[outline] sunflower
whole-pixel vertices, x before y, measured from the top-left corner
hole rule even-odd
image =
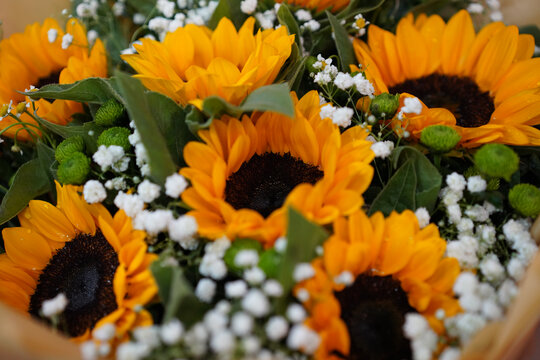
[[[312,9],[318,12],[323,11],[327,9],[331,9],[334,12],[341,10],[349,4],[350,0],[278,0],[277,3],[286,3],[291,5],[300,7],[308,9]]]
[[[183,105],[191,103],[200,107],[203,99],[215,94],[235,105],[239,105],[246,96],[255,89],[272,83],[291,52],[291,47],[294,42],[294,36],[289,36],[285,27],[260,31],[255,35],[253,34],[255,18],[248,18],[238,32],[231,21],[224,17],[220,21],[216,29],[212,31],[206,27],[190,24],[166,35],[163,42],[147,39],[141,39],[141,45],[135,45],[138,54],[122,55],[123,59],[134,68],[137,73],[135,77],[139,78],[148,89],[163,93]]]
[[[179,172],[190,180],[192,186],[182,193],[182,198],[193,210],[188,213],[197,219],[200,233],[210,238],[216,238],[224,234],[233,239],[237,236],[255,238],[270,245],[278,236],[284,234],[286,207],[290,205],[302,212],[307,218],[321,224],[331,223],[339,214],[348,214],[359,208],[363,203],[362,194],[370,184],[374,170],[369,164],[374,157],[366,131],[358,127],[353,127],[341,134],[339,128],[328,119],[321,119],[318,92],[312,91],[298,101],[293,92],[296,112],[294,119],[278,114],[267,112],[250,117],[245,116],[240,120],[228,117],[213,121],[209,129],[200,131],[199,135],[204,142],[189,142],[184,149],[184,158],[188,166]]]
[[[89,339],[92,330],[108,323],[115,325],[117,341],[126,340],[128,331],[137,326],[144,326],[153,323],[150,314],[141,308],[157,294],[157,287],[148,266],[157,256],[147,253],[144,232],[133,230],[131,221],[122,210],[117,212],[113,218],[101,204],[88,205],[78,193],[82,189],[69,185],[61,187],[57,182],[58,206],[39,200],[30,201],[29,206],[18,216],[22,227],[6,228],[2,233],[6,253],[0,256],[0,301],[39,319],[42,303],[62,293],[67,297],[68,303],[60,319],[60,327],[76,342]]]
[[[75,19],[69,19],[64,33],[55,19],[47,18],[42,25],[35,23],[26,27],[24,33],[16,33],[0,42],[0,105],[13,103],[13,107],[19,103],[25,101],[25,96],[19,93],[34,86],[39,87],[52,83],[67,84],[90,77],[107,77],[107,65],[106,54],[103,44],[100,39],[96,40],[90,52],[85,28]],[[70,122],[73,114],[82,111],[82,105],[73,101],[59,100],[49,101],[45,99],[35,101],[36,112],[41,117],[56,124],[64,125]],[[27,114],[22,114],[19,120],[32,125],[15,125],[18,121],[8,116],[0,122],[0,130],[8,128],[2,135],[27,140],[31,138],[30,130],[34,136],[40,132],[35,130],[35,120]],[[62,48],[64,34],[70,34],[73,38],[70,46],[66,50]]]
[[[445,327],[435,314],[440,309],[444,310],[446,316],[452,316],[460,310],[457,300],[452,297],[453,284],[460,271],[458,261],[453,258],[442,258],[447,244],[439,235],[438,229],[433,223],[420,230],[414,212],[407,210],[400,214],[393,212],[386,220],[380,212],[368,218],[362,211],[355,212],[347,219],[340,217],[334,223],[334,233],[324,245],[324,255],[313,262],[316,276],[297,285],[297,291],[304,288],[310,295],[304,305],[311,315],[305,323],[320,334],[321,344],[316,355],[318,359],[335,358],[339,354],[350,359],[395,359],[410,358],[410,347],[402,332],[405,313],[417,312],[425,316],[434,330],[441,333]],[[346,287],[341,279],[351,280]]]
[[[424,104],[421,114],[404,117],[402,125],[397,118],[392,123],[395,129],[404,127],[417,139],[423,128],[436,123],[454,127],[462,136],[462,146],[475,147],[488,142],[495,142],[516,145],[540,145],[540,131],[532,126],[540,124],[540,58],[531,58],[534,51],[534,39],[531,35],[520,34],[516,26],[506,26],[500,22],[491,23],[476,34],[469,14],[464,9],[452,17],[447,24],[437,15],[420,15],[415,22],[411,14],[399,22],[395,35],[374,25],[369,27],[367,44],[355,39],[354,46],[357,58],[380,92],[402,93],[402,97],[417,96]]]

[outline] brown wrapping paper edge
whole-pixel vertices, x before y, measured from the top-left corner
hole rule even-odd
[[[504,321],[493,323],[487,326],[475,336],[462,353],[461,360],[516,360],[521,358],[522,353],[535,331],[540,321],[540,253],[537,253],[519,287],[519,293],[509,310]],[[540,243],[540,215],[534,223],[531,229],[531,234],[537,243]]]
[[[78,346],[71,342],[66,338],[55,333],[45,326],[32,319],[9,308],[0,302],[0,359],[13,360],[76,360],[81,358]]]

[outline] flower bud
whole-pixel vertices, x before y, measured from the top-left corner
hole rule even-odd
[[[457,144],[461,138],[461,137],[456,130],[450,127],[443,125],[432,125],[423,129],[421,135],[420,141],[425,145],[435,152],[444,153],[448,152],[454,148]]]
[[[26,107],[26,102],[21,102],[17,104],[16,108],[17,114],[21,114],[25,111]]]
[[[55,151],[55,157],[58,162],[61,163],[67,158],[76,152],[84,152],[84,142],[82,136],[78,135],[66,139],[60,143],[57,147]]]
[[[0,118],[2,118],[6,116],[7,115],[10,108],[10,105],[8,104],[3,104],[0,108]]]
[[[124,112],[124,109],[122,105],[114,99],[110,99],[101,106],[97,111],[95,115],[95,122],[97,125],[109,127],[115,125]]]
[[[57,171],[58,180],[64,184],[74,184],[78,185],[84,183],[90,171],[90,160],[87,156],[80,152],[74,152],[62,162],[60,164]]]
[[[378,118],[383,119],[391,119],[394,115],[399,106],[399,94],[394,95],[387,93],[383,93],[376,96],[371,100],[370,108],[370,112]]]
[[[530,184],[518,184],[511,189],[508,196],[509,200],[511,206],[520,213],[526,216],[534,218],[540,214],[540,189]]]
[[[102,132],[99,137],[97,143],[98,146],[104,145],[107,146],[115,145],[120,146],[125,150],[123,151],[128,151],[131,147],[131,145],[128,138],[130,134],[129,129],[120,127],[112,127]]]
[[[507,181],[510,181],[511,175],[519,169],[519,157],[511,148],[505,145],[493,143],[494,144],[486,144],[479,149],[474,156],[474,161],[477,168],[481,173],[492,177],[503,178]]]

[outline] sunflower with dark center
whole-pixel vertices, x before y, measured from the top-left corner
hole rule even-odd
[[[433,223],[420,230],[414,212],[407,210],[400,214],[393,212],[386,220],[380,212],[368,218],[362,211],[355,212],[347,219],[341,217],[334,221],[334,233],[324,245],[324,256],[313,261],[315,276],[297,285],[295,291],[306,289],[310,296],[303,304],[311,315],[305,323],[320,334],[321,342],[316,354],[316,359],[410,359],[412,355],[409,341],[402,332],[406,313],[418,312],[426,318],[434,331],[440,334],[445,330],[441,320],[435,317],[435,312],[440,309],[444,310],[445,316],[452,316],[461,310],[452,293],[453,284],[460,271],[458,261],[454,258],[444,258],[446,243],[439,235],[438,229]],[[353,279],[345,284],[340,279]]]
[[[520,34],[516,26],[506,26],[501,22],[491,23],[476,34],[469,14],[463,10],[454,15],[446,24],[438,15],[427,16],[423,14],[416,19],[410,14],[399,22],[395,35],[374,25],[369,26],[367,43],[355,39],[354,47],[357,58],[378,92],[401,93],[401,105],[406,97],[418,97],[423,104],[421,114],[405,113],[402,121],[396,116],[392,121],[392,127],[399,134],[405,130],[418,139],[422,130],[429,125],[440,124],[453,127],[462,135],[461,144],[465,147],[475,147],[492,142],[514,145],[540,145],[540,131],[533,126],[540,124],[540,58],[532,58],[535,46],[534,38],[527,34]]]
[[[296,114],[294,118],[268,112],[252,117],[245,116],[240,120],[228,117],[213,121],[209,129],[198,132],[203,142],[189,142],[184,149],[184,157],[188,166],[180,171],[193,185],[182,194],[182,198],[193,210],[188,213],[197,219],[200,234],[214,239],[226,234],[229,238],[242,237],[252,237],[270,246],[276,238],[283,234],[286,226],[286,206],[293,206],[307,218],[320,224],[328,224],[341,215],[351,213],[363,205],[362,194],[370,184],[374,169],[369,165],[374,156],[365,130],[356,126],[341,134],[339,128],[328,119],[321,119],[318,94],[314,90],[298,101],[294,94]]]
[[[107,77],[107,62],[105,48],[100,39],[96,39],[92,47],[88,42],[85,28],[79,21],[73,18],[68,20],[65,32],[59,25],[55,19],[47,18],[42,24],[36,23],[27,26],[24,32],[14,34],[0,42],[0,106],[13,102],[13,108],[20,102],[30,100],[20,93],[33,86],[38,88],[53,83],[68,84],[90,77]],[[65,125],[69,123],[73,114],[83,111],[82,104],[72,101],[39,99],[34,104],[38,115],[54,124]],[[27,140],[32,137],[22,126],[16,125],[6,130],[3,135],[22,140]],[[74,36],[71,45],[66,49],[62,49],[62,38],[66,33]],[[18,122],[14,119],[6,116],[0,123],[0,130]],[[35,124],[34,120],[28,114],[22,114],[20,118],[25,123]],[[35,131],[35,136],[40,134],[32,125],[27,128]],[[35,111],[30,107],[29,112]]]
[[[41,313],[42,303],[63,293],[69,302],[60,316],[60,328],[76,342],[89,339],[92,330],[109,323],[115,325],[115,336],[113,342],[127,339],[128,331],[134,327],[152,324],[152,317],[143,307],[157,294],[157,286],[148,267],[157,256],[147,253],[144,232],[133,230],[130,220],[123,211],[118,211],[113,218],[101,204],[88,205],[78,193],[82,189],[72,186],[60,186],[57,182],[58,206],[39,200],[32,200],[27,208],[18,216],[22,227],[6,228],[2,232],[6,253],[0,256],[0,300],[8,305],[45,321]]]

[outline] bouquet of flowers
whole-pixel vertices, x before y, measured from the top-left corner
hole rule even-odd
[[[0,43],[0,251],[0,312],[9,329],[0,330],[0,353],[10,358],[101,359],[438,359],[517,358],[540,319],[539,274],[540,196],[540,68],[538,28],[503,24],[498,0],[259,0],[72,0],[72,8],[2,39]]]

